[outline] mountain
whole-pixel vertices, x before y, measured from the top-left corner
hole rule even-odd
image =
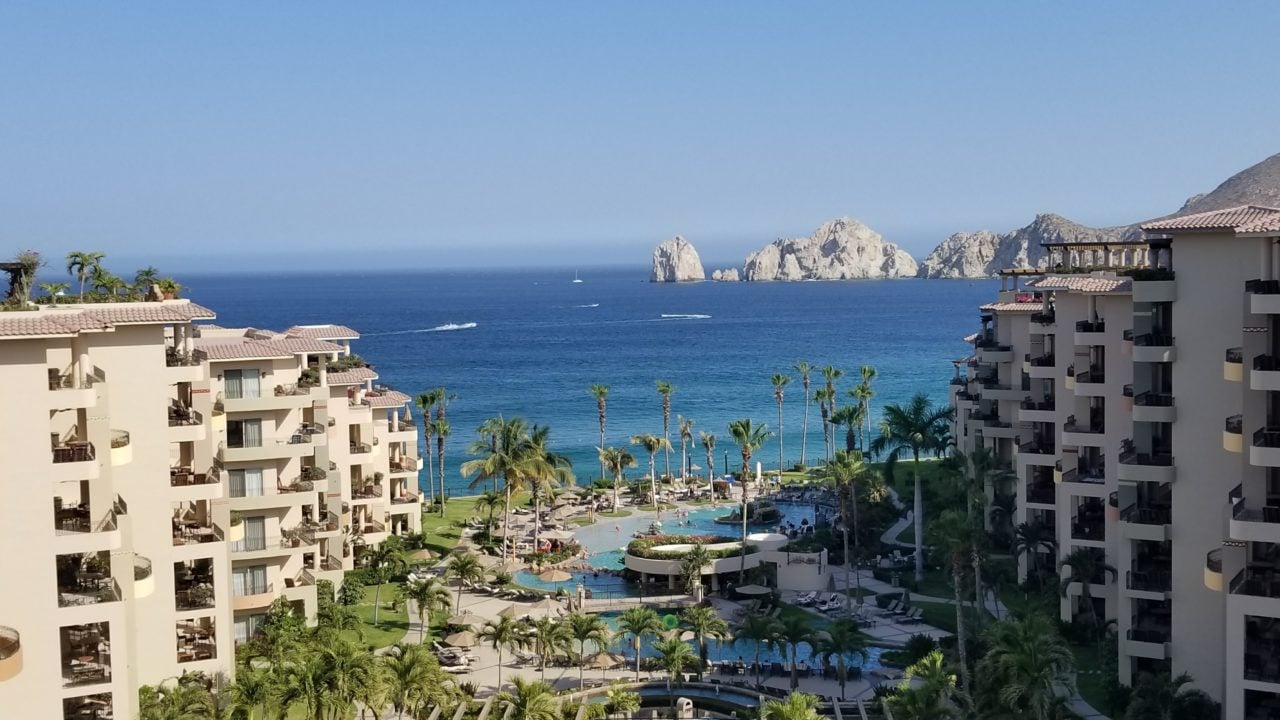
[[[700,281],[705,279],[705,272],[697,252],[693,245],[681,236],[677,235],[657,246],[653,253],[653,263],[650,282],[681,282]]]
[[[1075,223],[1059,215],[1046,213],[1038,215],[1028,226],[1006,233],[997,233],[987,230],[955,233],[942,242],[921,262],[917,276],[923,278],[972,278],[993,276],[1001,269],[1012,267],[1041,267],[1047,263],[1047,253],[1042,245],[1046,242],[1073,242],[1117,240],[1126,234],[1130,227],[1092,228]]]
[[[1273,207],[1280,207],[1280,154],[1276,154],[1232,176],[1208,193],[1189,198],[1175,215],[1191,214],[1216,210],[1242,205],[1259,205]]]
[[[748,281],[769,281],[832,280],[913,277],[917,268],[916,261],[906,252],[892,243],[886,242],[879,234],[859,221],[846,217],[825,222],[809,238],[779,239],[747,257],[742,278]]]

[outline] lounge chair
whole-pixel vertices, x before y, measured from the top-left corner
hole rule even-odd
[[[883,609],[883,613],[888,614],[892,614],[898,610],[902,605],[902,600],[895,600],[890,603],[890,605]]]
[[[921,607],[915,607],[907,615],[902,618],[901,623],[912,624],[922,623],[923,619],[924,609]]]

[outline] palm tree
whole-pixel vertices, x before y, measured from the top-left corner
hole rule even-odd
[[[943,652],[934,650],[907,668],[897,696],[890,702],[895,718],[904,718],[910,720],[940,720],[957,717],[958,713],[955,704],[956,677],[946,669]]]
[[[529,470],[528,479],[532,487],[535,504],[535,518],[541,517],[541,504],[543,499],[551,499],[555,488],[576,483],[572,469],[572,462],[567,456],[551,451],[548,446],[550,439],[550,427],[534,425],[528,441]],[[540,523],[535,523],[534,530],[535,547],[537,546]]]
[[[791,381],[789,376],[776,372],[772,377],[773,395],[777,406],[778,422],[778,471],[779,481],[781,479],[784,468],[783,434],[783,412],[784,390]]]
[[[832,460],[827,467],[829,476],[840,504],[844,555],[846,568],[856,568],[854,557],[850,552],[849,542],[850,534],[857,540],[857,485],[866,479],[869,473],[859,452],[842,450],[836,452]],[[857,598],[861,596],[860,575],[856,572],[845,572],[845,587],[846,595],[850,595],[849,579],[850,573],[854,576],[858,590]],[[852,611],[852,602],[848,608]]]
[[[525,647],[527,643],[527,637],[523,623],[506,616],[500,616],[495,620],[487,621],[479,632],[479,638],[490,643],[492,647],[498,654],[498,688],[502,688],[502,665],[504,651],[509,648],[513,649]],[[516,689],[520,690],[520,678],[516,677]]]
[[[407,710],[411,715],[417,709],[423,706],[425,698],[430,695],[438,666],[426,646],[397,643],[382,658],[388,687],[388,698],[399,719]]]
[[[670,687],[680,688],[683,683],[683,673],[689,667],[695,664],[698,660],[691,647],[677,636],[672,636],[657,641],[653,646],[658,655],[658,663],[667,673]],[[670,691],[672,717],[675,717],[676,692]]]
[[[1052,553],[1056,551],[1056,542],[1051,528],[1038,521],[1020,523],[1015,529],[1012,547],[1015,557],[1020,557],[1025,554],[1028,560],[1028,574],[1037,578],[1037,582],[1041,583],[1041,577],[1039,565],[1039,554],[1041,550]]]
[[[586,644],[590,642],[595,644],[598,651],[602,651],[608,646],[611,634],[608,626],[602,618],[597,615],[578,612],[567,616],[565,621],[570,635],[579,645],[577,661],[580,677],[580,686],[584,685],[583,669]]]
[[[227,709],[231,717],[247,720],[265,720],[273,705],[278,692],[278,687],[275,674],[271,669],[247,664],[237,669],[235,680],[227,689]]]
[[[702,680],[704,670],[708,661],[708,638],[723,640],[729,636],[729,629],[727,624],[713,607],[705,606],[695,606],[684,609],[679,616],[682,627],[694,634],[699,657],[698,680]]]
[[[446,477],[445,452],[446,440],[451,434],[451,425],[446,419],[438,419],[432,422],[437,444],[437,465],[439,476],[439,494],[440,516],[444,517],[446,510],[446,503],[447,497],[445,485]],[[432,484],[430,478],[428,484]]]
[[[920,453],[938,450],[947,434],[947,423],[951,415],[950,407],[934,407],[925,393],[918,393],[904,406],[894,403],[885,406],[883,419],[880,424],[881,435],[871,443],[871,450],[877,454],[888,451],[886,462],[891,469],[904,453],[910,453],[913,460],[915,553],[915,578],[918,583],[924,579],[923,537],[925,520],[919,463]]]
[[[777,633],[777,622],[768,616],[749,613],[741,620],[734,633],[735,641],[741,641],[745,640],[753,642],[755,646],[755,652],[756,684],[758,688],[761,684],[760,662],[761,647],[774,644]]]
[[[649,455],[649,476],[651,484],[652,499],[657,513],[657,517],[661,518],[661,504],[657,493],[655,460],[657,452],[665,448],[670,450],[670,443],[664,438],[660,438],[651,434],[634,435],[630,440],[631,444],[642,446]]]
[[[101,263],[105,256],[103,252],[93,252],[73,251],[66,256],[66,268],[68,273],[78,280],[80,288],[79,297],[83,298],[86,281],[88,281],[100,267]]]
[[[197,684],[181,681],[170,687],[143,686],[139,690],[139,720],[214,720],[216,713],[216,706],[212,696],[205,688]]]
[[[440,389],[434,389],[419,394],[415,399],[415,404],[420,410],[422,414],[422,422],[424,437],[423,451],[427,459],[428,471],[428,508],[435,503],[434,464],[434,453],[432,441],[434,430],[434,424],[431,417],[432,410],[435,406],[439,396]]]
[[[1049,720],[1060,690],[1065,689],[1068,694],[1075,692],[1073,673],[1075,666],[1074,655],[1054,624],[1042,615],[1034,614],[1026,617],[993,623],[986,631],[988,651],[979,665],[979,673],[991,686],[998,689],[998,699],[1005,709],[1019,717]]]
[[[750,470],[750,462],[753,452],[761,448],[770,436],[767,425],[754,425],[750,419],[739,419],[730,423],[728,427],[731,437],[739,447],[742,459],[741,483],[742,487],[742,544],[743,548],[739,581],[741,583],[745,582],[746,546],[749,504],[748,497]]]
[[[367,568],[369,568],[374,579],[378,583],[375,589],[374,614],[373,623],[378,626],[380,604],[380,593],[383,585],[393,576],[406,570],[408,566],[408,561],[402,539],[397,536],[390,536],[365,554]]]
[[[680,573],[686,594],[695,595],[701,584],[701,580],[704,568],[711,562],[712,558],[705,546],[699,543],[695,543],[688,553],[681,559]]]
[[[57,304],[60,295],[70,288],[70,284],[59,282],[57,283],[40,283],[38,287],[49,297],[52,304]]]
[[[860,368],[860,375],[862,382],[857,385],[853,392],[855,398],[864,409],[864,415],[866,431],[864,436],[860,429],[860,434],[864,437],[869,436],[871,427],[871,400],[876,393],[870,385],[877,375],[877,369],[873,366],[864,364]],[[860,450],[865,450],[865,447],[860,445]]]
[[[455,612],[460,612],[461,593],[465,584],[469,582],[474,583],[484,581],[484,569],[476,556],[471,554],[456,554],[449,561],[445,568],[445,577],[457,580],[458,584]]]
[[[599,448],[605,448],[605,444],[607,405],[607,396],[611,387],[607,385],[597,383],[589,386],[587,390],[590,395],[596,399],[599,430]],[[606,469],[603,458],[601,458],[600,470],[601,472],[600,478],[604,480]]]
[[[521,489],[542,461],[531,449],[527,424],[520,418],[504,419],[500,416],[486,421],[479,429],[482,436],[470,446],[469,452],[478,458],[463,463],[461,471],[464,476],[477,476],[471,487],[486,480],[502,478],[504,485],[504,527],[509,527],[513,493]],[[514,552],[514,543],[506,543],[507,552]]]
[[[542,674],[542,679],[545,680],[545,669],[548,662],[559,653],[569,651],[574,638],[569,625],[555,618],[545,617],[532,622],[528,636],[534,644],[536,653],[539,659],[539,668]]]
[[[795,363],[792,369],[799,375],[804,393],[804,411],[803,415],[800,465],[805,467],[806,461],[807,431],[810,401],[810,375],[813,367],[807,362],[802,360]]]
[[[504,497],[500,494],[491,490],[487,490],[477,497],[473,505],[473,509],[478,512],[483,511],[487,512],[487,523],[486,527],[491,530],[493,526],[493,517],[498,508],[502,508],[505,504]]]
[[[704,431],[699,431],[699,444],[704,448],[706,455],[708,482],[711,488],[712,498],[713,505],[716,503],[714,453],[716,445],[716,435]]]
[[[501,691],[497,697],[499,703],[503,703],[512,708],[510,715],[503,715],[510,720],[560,720],[559,701],[552,687],[544,682],[527,680],[517,675],[513,680],[513,691]]]
[[[678,415],[677,420],[678,433],[680,437],[681,447],[681,464],[680,477],[682,482],[687,482],[687,474],[688,462],[687,451],[694,438],[693,433],[694,420]]]
[[[328,600],[319,602],[316,613],[315,640],[323,643],[335,638],[345,631],[351,631],[358,639],[363,640],[364,636],[364,625],[360,620],[354,607],[344,605]]]
[[[1134,685],[1132,698],[1124,716],[1124,720],[1201,720],[1207,718],[1220,718],[1222,709],[1203,691],[1186,686],[1193,682],[1192,676],[1184,672],[1175,677],[1162,674],[1142,673]]]
[[[800,643],[812,643],[814,639],[813,626],[812,620],[807,616],[787,615],[777,622],[775,642],[787,649],[791,668],[790,687],[793,692],[798,688],[798,669],[796,665]]]
[[[631,643],[635,656],[635,678],[639,681],[640,663],[640,650],[644,638],[661,632],[663,628],[662,622],[655,610],[649,607],[633,607],[623,612],[619,617],[616,637],[621,638],[631,635]]]
[[[377,682],[378,662],[375,656],[368,650],[346,641],[339,641],[324,648],[322,652],[322,660],[327,668],[325,677],[335,709],[348,712],[354,707],[355,699],[361,688]]]
[[[829,666],[834,658],[837,672],[837,677],[841,690],[841,700],[845,700],[845,691],[848,674],[847,659],[850,655],[858,655],[865,661],[867,656],[866,649],[866,639],[855,623],[849,620],[839,620],[832,623],[823,631],[817,634],[815,650]]]
[[[987,520],[990,516],[990,507],[996,486],[1017,477],[1010,470],[1001,467],[999,459],[990,448],[978,447],[967,453],[956,448],[943,462],[964,491],[966,498],[966,513],[968,521],[973,528],[969,545],[973,574],[975,607],[981,608],[984,603],[984,597],[981,568],[982,558],[985,553]],[[975,615],[980,621],[984,614],[980,612]]]
[[[956,616],[956,643],[960,667],[961,685],[966,694],[972,692],[967,652],[967,633],[962,595],[964,566],[970,555],[970,547],[975,541],[974,527],[964,513],[952,508],[943,512],[931,527],[932,544],[943,549],[948,557],[952,574],[953,594]]]
[[[625,448],[597,448],[602,465],[613,476],[613,507],[616,512],[620,508],[619,491],[625,469],[636,465],[636,458]]]
[[[827,403],[830,399],[831,395],[826,388],[821,387],[813,391],[812,395],[814,400],[818,403],[822,424],[824,443],[824,459],[830,461],[831,433],[831,427],[829,423],[830,413]]]
[[[323,720],[325,715],[336,703],[328,683],[329,666],[321,653],[303,654],[300,660],[282,665],[283,671],[278,702],[281,711],[286,711],[297,704],[301,704],[305,716],[317,720]]]
[[[1117,577],[1117,569],[1106,562],[1104,551],[1097,548],[1076,547],[1059,561],[1059,570],[1070,570],[1061,581],[1061,595],[1067,597],[1069,586],[1074,582],[1080,583],[1080,605],[1084,606],[1082,612],[1088,624],[1096,633],[1098,622],[1092,600],[1091,587],[1095,579],[1101,577],[1104,583],[1106,575],[1110,575],[1114,581]]]
[[[430,614],[434,612],[447,611],[452,603],[452,597],[448,588],[437,577],[430,576],[407,582],[404,586],[405,596],[415,602],[420,626],[420,643],[425,642],[425,636],[430,624]]]
[[[675,390],[675,386],[668,382],[663,380],[658,380],[656,383],[657,390],[661,397],[662,402],[663,422],[663,439],[667,441],[665,448],[664,476],[671,477],[669,466],[671,446],[669,439],[669,431],[671,403],[671,395]]]
[[[860,406],[850,405],[838,409],[830,415],[829,422],[832,429],[832,443],[834,448],[836,440],[835,436],[838,429],[842,426],[846,428],[844,449],[851,452],[857,448],[856,429],[861,423],[862,419]]]
[[[625,717],[630,717],[640,709],[641,699],[639,694],[630,690],[623,684],[615,681],[607,690],[607,699],[605,705],[606,712],[610,715],[616,714]]]
[[[793,692],[784,700],[767,700],[761,708],[760,715],[760,720],[819,720],[820,716],[817,712],[818,698],[812,694]]]
[[[136,271],[134,279],[134,285],[135,291],[141,296],[145,296],[152,286],[160,280],[159,270],[152,266],[147,266]]]
[[[831,414],[837,410],[837,396],[835,388],[835,383],[844,376],[844,371],[831,365],[826,365],[819,370],[825,381],[825,395]],[[827,459],[829,460],[834,451],[834,436],[828,438],[827,453]]]

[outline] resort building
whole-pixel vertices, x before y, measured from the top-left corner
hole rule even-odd
[[[373,385],[376,375],[349,352],[357,333],[337,326],[295,327],[281,334],[201,326],[214,312],[186,300],[52,306],[0,315],[0,451],[6,459],[0,483],[0,543],[9,550],[4,564],[11,582],[0,584],[0,707],[15,717],[135,717],[138,687],[199,670],[212,679],[232,675],[235,644],[251,637],[273,599],[284,596],[309,617],[314,615],[318,577],[338,583],[362,550],[394,532],[417,531],[416,434],[407,417],[408,396]]]
[[[1045,569],[1081,547],[1101,554],[1119,575],[1087,578],[1097,616],[1117,621],[1121,681],[1131,682],[1138,672],[1188,672],[1199,687],[1224,704],[1225,717],[1265,717],[1280,701],[1280,458],[1280,362],[1275,361],[1280,303],[1280,208],[1241,207],[1147,223],[1142,241],[1105,245],[1072,244],[1051,247],[1051,272],[1010,271],[1003,274],[999,301],[981,308],[982,331],[970,338],[976,349],[971,359],[958,362],[952,397],[956,411],[954,433],[961,450],[988,447],[1016,471],[1015,487],[989,490],[1016,495],[1016,522],[1041,521],[1055,534],[1056,557],[1022,558],[1024,575],[1033,561]],[[1064,621],[1080,614],[1081,578],[1072,583],[1061,608]]]

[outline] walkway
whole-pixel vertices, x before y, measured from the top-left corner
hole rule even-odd
[[[631,608],[647,606],[659,608],[680,608],[693,606],[697,604],[694,596],[685,594],[659,596],[622,596],[586,599],[582,610],[588,613],[594,613],[624,611]]]

